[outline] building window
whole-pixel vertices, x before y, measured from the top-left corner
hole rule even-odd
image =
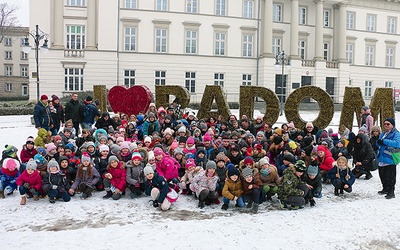
[[[167,51],[167,29],[156,29],[155,32],[155,40],[156,38],[155,45],[155,52],[162,53],[166,53]]]
[[[392,88],[393,84],[394,83],[390,81],[386,81],[385,84],[385,88]]]
[[[218,86],[222,86],[223,88],[224,84],[224,73],[215,73],[214,76],[214,85]]]
[[[125,46],[125,51],[130,51],[135,52],[136,50],[136,27],[126,27],[125,30],[124,38]]]
[[[21,60],[27,60],[28,58],[28,54],[24,52],[21,51]]]
[[[253,18],[254,8],[254,1],[252,0],[244,0],[244,4],[243,15],[244,18]]]
[[[373,66],[374,64],[374,46],[366,46],[366,65],[369,66]]]
[[[8,38],[4,38],[5,46],[12,46],[12,39],[7,37]]]
[[[198,11],[198,0],[186,0],[186,11],[189,13],[197,13]]]
[[[164,86],[166,83],[166,71],[155,71],[155,84],[156,86],[160,85]]]
[[[26,84],[22,84],[22,95],[24,96],[28,96],[29,92],[28,94],[28,85]]]
[[[12,92],[13,91],[12,84],[13,83],[6,83],[6,92]]]
[[[6,65],[5,68],[5,75],[8,76],[12,76],[13,75],[12,72],[12,66],[10,65]]]
[[[282,5],[280,4],[273,4],[273,21],[276,22],[282,22]]]
[[[279,38],[273,37],[272,40],[272,54],[275,55],[279,54],[281,50],[281,38]]]
[[[245,86],[251,86],[251,82],[252,76],[251,74],[243,74],[242,77],[242,85]]]
[[[367,17],[367,31],[374,32],[375,32],[376,20],[376,16],[371,14],[368,14]]]
[[[299,17],[298,24],[300,25],[304,25],[306,24],[307,16],[307,12],[305,11],[307,11],[306,7],[299,7],[298,10],[298,19]]]
[[[125,3],[125,8],[132,9],[137,9],[137,0],[126,0]]]
[[[67,25],[67,49],[84,49],[85,47],[85,26],[79,26],[71,25]]]
[[[225,55],[225,51],[226,37],[226,33],[216,32],[215,35],[215,55],[219,55],[221,56]]]
[[[396,28],[397,18],[395,17],[388,17],[387,32],[391,34],[395,34],[396,32]]]
[[[186,36],[185,53],[188,54],[196,54],[197,52],[197,31],[190,30],[186,30]]]
[[[82,68],[65,68],[65,72],[64,89],[66,91],[83,91],[83,85],[84,69]]]
[[[388,67],[393,68],[394,66],[394,61],[395,49],[393,47],[389,47],[387,48],[386,49],[386,67]]]
[[[330,11],[328,10],[324,10],[323,16],[324,20],[324,27],[330,27]]]
[[[5,51],[5,59],[7,60],[11,60],[12,58],[12,52],[10,51]]]
[[[298,53],[300,58],[304,60],[306,57],[306,41],[304,40],[299,40],[298,45]]]
[[[346,28],[350,30],[354,29],[355,27],[355,12],[346,12]]]
[[[167,11],[168,5],[168,0],[156,0],[156,10],[161,11]]]
[[[196,76],[196,72],[185,72],[185,86],[188,90],[191,93],[195,93],[195,88]]]
[[[365,90],[364,97],[369,98],[371,98],[372,94],[372,83],[374,82],[370,81],[365,81]]]
[[[349,64],[353,64],[354,50],[354,44],[346,44],[346,60]]]
[[[135,85],[135,70],[124,70],[124,85],[128,87],[131,87]]]
[[[21,66],[21,77],[28,77],[28,66]]]
[[[226,14],[226,0],[216,0],[216,15],[223,16],[227,15]]]
[[[72,6],[85,7],[86,5],[86,0],[67,0],[67,6]]]
[[[330,60],[329,55],[329,43],[324,43],[323,46],[323,55],[325,60],[328,61]]]
[[[243,46],[242,52],[242,56],[245,57],[252,57],[253,45],[253,35],[247,34],[243,34],[243,43],[242,48]]]

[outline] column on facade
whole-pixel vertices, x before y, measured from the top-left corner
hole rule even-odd
[[[271,56],[272,54],[272,45],[273,23],[272,18],[273,0],[265,0],[264,6],[263,23],[263,56]]]
[[[339,50],[338,56],[338,60],[341,62],[345,62],[346,60],[346,17],[347,7],[347,3],[341,3],[338,5],[339,9],[339,22],[338,33],[339,37],[338,44],[338,52]]]
[[[93,50],[97,49],[96,42],[96,4],[97,0],[89,0],[91,1],[87,1],[87,18],[86,37],[86,44],[85,48],[88,50]]]
[[[290,54],[291,58],[298,58],[298,0],[291,0],[291,17],[290,36]]]
[[[54,6],[53,4],[54,9],[54,13],[53,32],[54,36],[51,37],[53,38],[52,45],[52,49],[63,49],[64,47],[63,41],[64,41],[63,37],[64,27],[63,22],[64,0],[54,0]]]
[[[316,14],[315,33],[315,55],[314,59],[317,60],[322,60],[323,58],[323,4],[324,0],[315,0],[316,8]]]

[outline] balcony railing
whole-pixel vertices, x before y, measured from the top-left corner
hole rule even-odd
[[[68,57],[83,58],[85,57],[85,51],[83,50],[66,49],[65,49],[64,52],[64,57]]]
[[[302,66],[305,67],[315,67],[315,60],[302,60]]]
[[[339,63],[336,61],[327,61],[326,64],[326,68],[338,68]]]

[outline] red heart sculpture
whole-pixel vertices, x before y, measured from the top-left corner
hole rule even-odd
[[[152,94],[150,90],[147,86],[141,85],[136,85],[128,89],[126,86],[115,86],[110,89],[108,95],[108,100],[113,112],[118,113],[116,112],[121,112],[128,115],[128,116],[132,114],[136,115],[140,113],[140,112],[145,113],[148,109],[149,105],[152,100]]]

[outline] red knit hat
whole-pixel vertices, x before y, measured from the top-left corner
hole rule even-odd
[[[255,144],[254,147],[256,149],[259,151],[263,150],[262,149],[262,145],[260,144]]]
[[[40,100],[48,100],[48,96],[44,94],[42,96],[41,94]]]
[[[137,159],[138,160],[142,160],[142,158],[139,152],[138,151],[134,151],[136,152],[133,152],[132,157],[132,161]]]
[[[247,156],[244,160],[244,165],[250,164],[253,165],[254,163],[254,161],[251,156]]]

